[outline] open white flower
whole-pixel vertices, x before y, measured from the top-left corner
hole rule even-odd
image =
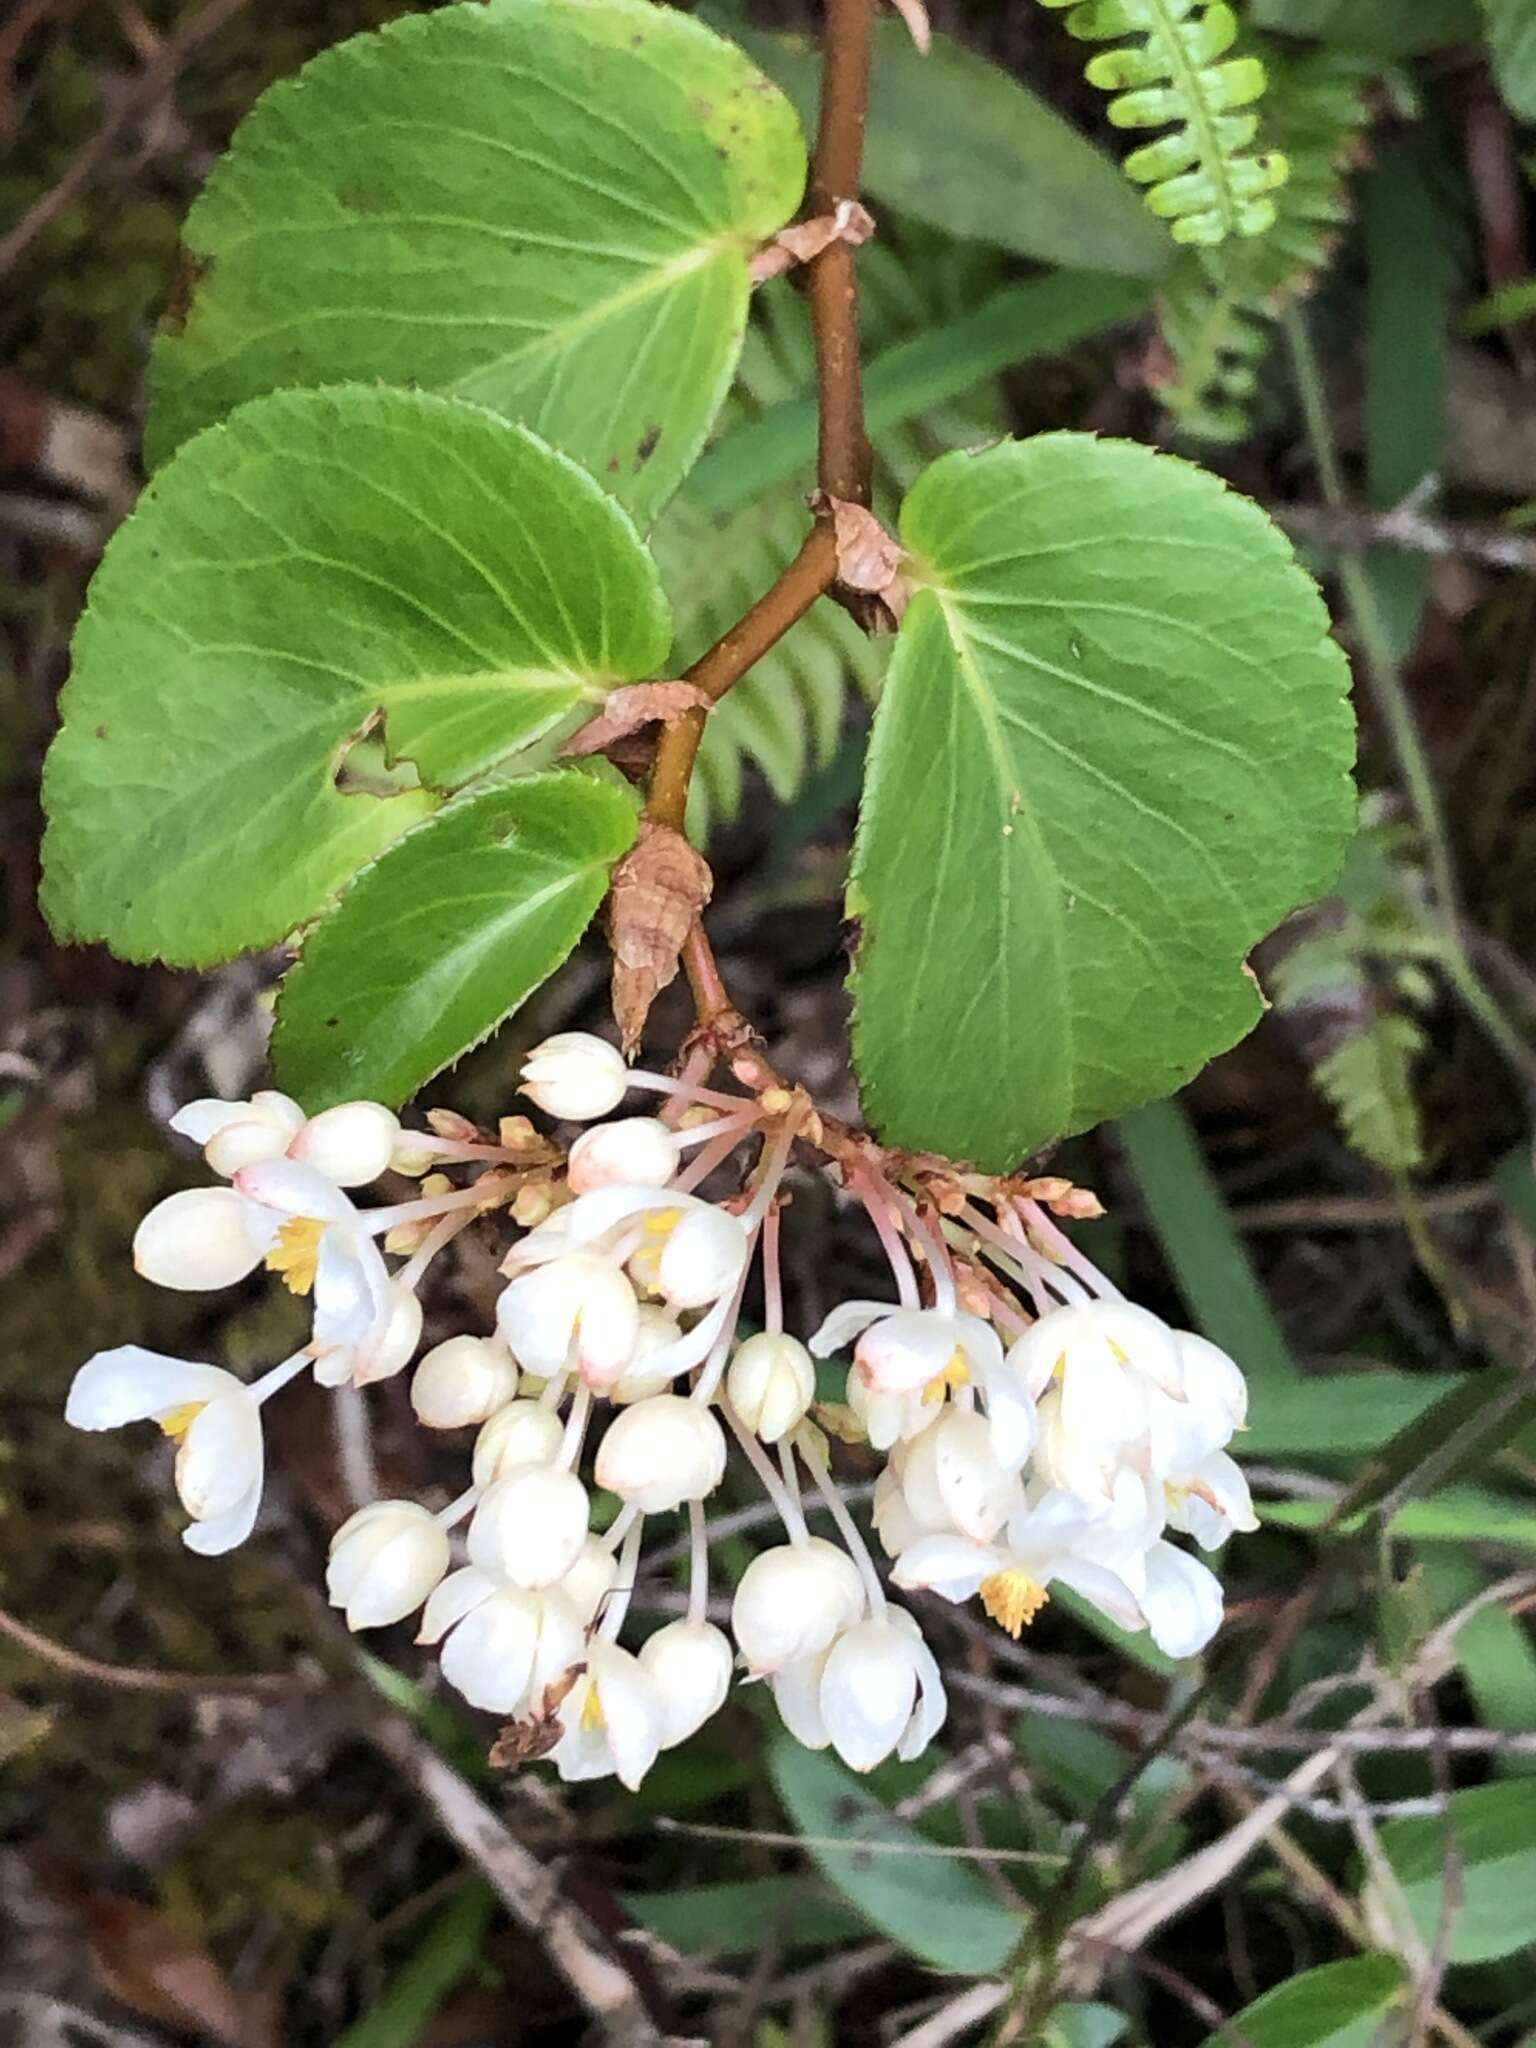
[[[827,1648],[835,1636],[863,1611],[864,1587],[857,1567],[846,1552],[822,1538],[813,1537],[761,1551],[748,1565],[737,1587],[732,1606],[732,1631],[748,1671],[754,1677],[770,1675],[789,1663]]]
[[[1249,1393],[1243,1374],[1226,1352],[1194,1332],[1176,1331],[1174,1337],[1181,1369],[1181,1384],[1177,1398],[1155,1388],[1149,1398],[1149,1431],[1151,1470],[1165,1478],[1192,1471],[1227,1446],[1235,1432],[1246,1426]]]
[[[591,1034],[576,1031],[556,1033],[531,1049],[521,1070],[522,1090],[544,1113],[561,1120],[584,1121],[607,1115],[620,1103],[629,1086],[628,1070],[619,1049]]]
[[[851,1301],[832,1311],[810,1342],[815,1356],[828,1356],[856,1337],[848,1396],[878,1449],[921,1433],[923,1409],[936,1410],[951,1391],[974,1386],[982,1394],[997,1459],[1016,1472],[1024,1466],[1035,1443],[1038,1428],[1033,1397],[992,1326],[970,1313],[936,1308],[906,1309],[890,1303]]]
[[[857,1368],[850,1368],[846,1382],[846,1402],[865,1432],[872,1447],[880,1451],[889,1451],[901,1444],[909,1442],[934,1425],[947,1409],[947,1402],[928,1399],[921,1388],[913,1393],[888,1395],[873,1393]]]
[[[558,1589],[531,1590],[509,1584],[500,1573],[472,1564],[448,1575],[426,1602],[418,1643],[444,1643],[439,1657],[443,1676],[470,1704],[491,1712],[511,1715],[540,1708],[547,1690],[586,1655],[585,1625],[574,1606]]]
[[[787,1728],[804,1745],[817,1750],[831,1746],[850,1768],[866,1773],[894,1752],[905,1761],[919,1756],[943,1724],[948,1708],[939,1668],[912,1615],[888,1606],[884,1615],[855,1621],[826,1649],[782,1668],[772,1679],[775,1700]]]
[[[367,1504],[339,1527],[331,1541],[325,1584],[331,1604],[344,1609],[348,1628],[354,1631],[396,1623],[420,1607],[449,1570],[448,1535],[428,1510],[408,1500],[389,1500]]]
[[[182,1534],[187,1547],[207,1555],[222,1554],[243,1542],[253,1528],[263,1488],[264,1452],[260,1404],[306,1364],[303,1356],[287,1361],[254,1383],[246,1384],[224,1369],[171,1357],[130,1345],[95,1354],[73,1377],[64,1415],[72,1426],[92,1432],[150,1419],[178,1444],[174,1485],[193,1524]]]
[[[1096,1559],[1090,1552],[1122,1554],[1129,1565],[1140,1556],[1128,1531],[1113,1524],[1111,1513],[1068,1493],[1053,1491],[1012,1515],[1000,1540],[985,1545],[959,1535],[926,1534],[899,1555],[892,1573],[893,1583],[908,1590],[927,1589],[957,1603],[979,1594],[986,1613],[1015,1638],[1047,1602],[1051,1584],[1058,1580],[1080,1594],[1119,1626],[1135,1630],[1147,1620],[1135,1592],[1120,1571]]]
[[[404,1367],[420,1335],[420,1314],[409,1289],[394,1284],[365,1218],[333,1181],[302,1161],[283,1157],[242,1169],[235,1175],[235,1192],[270,1218],[275,1229],[265,1262],[294,1294],[313,1296],[313,1347],[322,1383],[381,1378]]]
[[[639,1305],[630,1282],[612,1261],[596,1252],[572,1251],[517,1275],[503,1292],[497,1304],[497,1326],[514,1356],[530,1371],[546,1379],[575,1368],[592,1387],[605,1388],[620,1378],[635,1350],[639,1334]]]
[[[638,1654],[639,1662],[656,1687],[662,1710],[661,1748],[671,1748],[690,1738],[722,1705],[728,1691],[733,1665],[731,1643],[723,1631],[709,1623],[680,1619],[663,1626],[643,1644]]]
[[[202,1146],[207,1165],[227,1179],[244,1166],[281,1156],[305,1124],[305,1113],[295,1100],[277,1091],[257,1091],[250,1100],[226,1101],[216,1098],[200,1098],[185,1105],[170,1120],[170,1129]]]
[[[1155,1644],[1165,1655],[1175,1658],[1193,1657],[1204,1649],[1219,1628],[1223,1614],[1222,1583],[1210,1569],[1193,1555],[1166,1541],[1158,1541],[1146,1554],[1140,1603]]]
[[[666,1711],[657,1684],[638,1658],[610,1642],[594,1641],[587,1646],[586,1667],[559,1710],[564,1734],[550,1755],[563,1781],[572,1782],[615,1774],[630,1791],[636,1791],[656,1759],[666,1731]]]
[[[1153,1399],[1172,1405],[1183,1401],[1183,1368],[1176,1335],[1152,1313],[1122,1301],[1102,1301],[1050,1310],[1010,1347],[1009,1363],[1039,1404],[1040,1435],[1035,1469],[1050,1485],[1090,1497],[1109,1494],[1118,1470],[1129,1462],[1145,1473],[1150,1470]]]
[[[1259,1525],[1246,1478],[1234,1460],[1221,1451],[1201,1461],[1192,1471],[1164,1482],[1164,1497],[1168,1524],[1177,1531],[1191,1535],[1206,1551],[1218,1550],[1233,1533],[1254,1531]]]

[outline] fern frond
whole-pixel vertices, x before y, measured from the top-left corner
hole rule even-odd
[[[1160,300],[1162,335],[1171,368],[1162,396],[1185,435],[1218,442],[1239,439],[1248,430],[1251,404],[1272,339],[1271,323],[1285,308],[1312,290],[1349,216],[1347,173],[1357,155],[1368,114],[1365,88],[1373,69],[1365,59],[1323,47],[1302,57],[1265,56],[1271,84],[1266,104],[1269,131],[1291,165],[1291,176],[1277,196],[1275,224],[1262,240],[1184,253],[1175,266]]]
[[[1228,57],[1239,31],[1236,16],[1224,0],[1042,0],[1046,6],[1071,8],[1064,26],[1083,42],[1140,37],[1091,59],[1084,72],[1091,84],[1114,95],[1107,112],[1114,126],[1134,130],[1169,127],[1169,132],[1132,152],[1122,165],[1129,178],[1148,187],[1147,204],[1180,243],[1212,248],[1230,238],[1264,235],[1276,218],[1272,193],[1285,184],[1289,165],[1279,149],[1250,154],[1260,124],[1252,105],[1265,93],[1266,75],[1262,61],[1251,55]]]
[[[1442,949],[1426,913],[1422,876],[1410,832],[1369,807],[1348,855],[1337,898],[1313,914],[1312,927],[1273,968],[1271,978],[1276,1010],[1293,1018],[1311,1043],[1313,1076],[1353,1148],[1377,1167],[1400,1177],[1423,1164],[1422,1128],[1413,1087],[1413,1068],[1428,1043],[1416,1015],[1434,996],[1425,968]]]

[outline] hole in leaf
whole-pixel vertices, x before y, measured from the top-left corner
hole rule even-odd
[[[391,762],[385,729],[385,711],[378,707],[343,744],[333,767],[333,785],[340,794],[386,798],[421,787],[420,775],[413,760],[405,759]]]

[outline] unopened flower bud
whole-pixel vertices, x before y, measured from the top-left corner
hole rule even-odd
[[[798,1425],[810,1408],[815,1395],[815,1367],[805,1345],[786,1333],[762,1332],[745,1340],[737,1349],[729,1367],[726,1384],[727,1397],[742,1422],[766,1443],[775,1443]]]
[[[290,1156],[300,1159],[342,1187],[362,1186],[376,1179],[389,1167],[392,1153],[403,1135],[398,1117],[378,1102],[356,1101],[335,1106],[309,1119],[289,1147]]]
[[[395,1623],[419,1608],[446,1574],[449,1563],[449,1537],[427,1510],[409,1501],[381,1501],[365,1506],[340,1527],[332,1539],[326,1575],[327,1591],[331,1604],[344,1609],[348,1628],[353,1631]]]
[[[478,1505],[467,1534],[470,1561],[488,1571],[499,1572],[520,1588],[537,1589],[552,1586],[571,1570],[588,1536],[589,1504],[585,1487],[572,1471],[552,1465],[517,1467],[490,1487]]]
[[[472,1455],[472,1481],[484,1490],[519,1466],[551,1464],[559,1452],[565,1429],[556,1411],[530,1399],[514,1399],[487,1419],[477,1437]]]
[[[618,1561],[614,1551],[597,1538],[589,1537],[568,1573],[559,1582],[557,1590],[571,1606],[584,1628],[594,1620],[616,1581],[618,1570]]]
[[[678,1342],[681,1332],[678,1320],[659,1304],[642,1304],[639,1311],[639,1333],[635,1349],[621,1377],[607,1390],[609,1398],[615,1405],[627,1405],[669,1390],[676,1372],[665,1364],[658,1370],[650,1361]]]
[[[749,1249],[747,1233],[739,1218],[722,1209],[708,1206],[690,1209],[671,1230],[661,1251],[656,1280],[661,1295],[676,1309],[698,1308],[714,1303],[736,1286],[746,1265]]]
[[[259,1091],[248,1101],[229,1102],[210,1097],[188,1103],[169,1120],[171,1129],[201,1145],[211,1169],[228,1179],[242,1167],[280,1156],[305,1122],[303,1109],[290,1098],[276,1091]]]
[[[671,1180],[679,1161],[676,1134],[656,1117],[637,1116],[597,1125],[581,1134],[571,1147],[568,1159],[568,1186],[577,1195],[608,1185],[622,1184],[663,1187]]]
[[[465,1334],[440,1343],[424,1356],[412,1380],[411,1399],[417,1419],[428,1428],[447,1429],[480,1424],[513,1401],[517,1391],[518,1368],[501,1340]]]
[[[662,1748],[671,1748],[691,1737],[721,1706],[728,1692],[733,1662],[732,1646],[723,1631],[710,1624],[679,1619],[664,1626],[647,1640],[638,1653],[640,1664],[655,1683],[662,1704]]]
[[[204,1188],[175,1193],[154,1206],[142,1220],[132,1242],[135,1271],[155,1284],[182,1291],[214,1290],[233,1285],[251,1273],[263,1258],[277,1225],[231,1188]]]
[[[421,1303],[413,1288],[393,1278],[389,1283],[393,1304],[390,1316],[382,1334],[371,1349],[359,1346],[354,1355],[352,1378],[356,1385],[368,1385],[391,1377],[403,1369],[414,1355],[420,1340],[423,1318]],[[321,1377],[317,1366],[316,1377]]]
[[[548,1038],[530,1051],[521,1072],[523,1091],[544,1113],[561,1120],[586,1121],[607,1115],[621,1102],[630,1082],[627,1067],[617,1048],[589,1033],[564,1031]]]
[[[719,1422],[708,1409],[682,1395],[658,1394],[624,1409],[609,1426],[599,1449],[595,1466],[596,1483],[646,1514],[665,1512],[686,1502],[705,1498],[719,1483],[725,1470],[726,1444]]]
[[[929,1530],[956,1529],[976,1542],[989,1542],[1023,1500],[1018,1476],[1001,1465],[994,1453],[991,1426],[979,1412],[953,1407],[907,1445],[901,1468],[901,1484],[912,1515]]]
[[[937,1666],[909,1615],[892,1607],[884,1616],[867,1618],[854,1624],[837,1639],[825,1661],[819,1686],[819,1704],[827,1735],[841,1759],[855,1771],[868,1772],[895,1750],[904,1758],[920,1754],[944,1719],[946,1704]]]
[[[749,1564],[738,1585],[733,1603],[732,1631],[751,1675],[769,1675],[793,1660],[820,1652],[862,1611],[864,1592],[858,1569],[846,1552],[824,1539],[813,1537],[760,1552]]]

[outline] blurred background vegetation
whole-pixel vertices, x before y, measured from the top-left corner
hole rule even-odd
[[[321,48],[405,10],[387,0],[8,0],[0,22],[0,1270],[0,2043],[396,2047],[674,2037],[765,2048],[960,2041],[1362,2047],[1375,2040],[1514,2048],[1536,2035],[1536,1230],[1530,1123],[1536,1072],[1536,212],[1536,0],[1248,0],[1243,35],[1270,67],[1264,134],[1294,165],[1270,236],[1207,254],[1177,249],[1109,164],[1123,152],[1059,17],[1023,0],[955,0],[925,61],[894,17],[882,28],[868,167],[880,237],[863,255],[871,420],[887,502],[940,450],[1060,425],[1132,435],[1201,460],[1272,508],[1324,580],[1359,677],[1364,822],[1336,897],[1292,920],[1256,963],[1273,1006],[1261,1028],[1188,1090],[1057,1156],[1110,1205],[1089,1248],[1145,1300],[1233,1350],[1255,1391],[1244,1456],[1264,1523],[1228,1556],[1229,1625],[1204,1670],[1173,1669],[1055,1604],[1020,1647],[943,1609],[927,1618],[953,1680],[943,1752],[862,1780],[777,1738],[772,1707],[748,1691],[633,1796],[487,1768],[488,1727],[434,1691],[402,1629],[357,1657],[311,1591],[347,1495],[323,1407],[281,1404],[273,1504],[253,1545],[211,1565],[182,1550],[156,1450],[64,1431],[63,1389],[90,1349],[129,1338],[239,1366],[281,1344],[277,1309],[152,1294],[130,1276],[126,1244],[145,1206],[194,1174],[159,1129],[189,1095],[246,1093],[260,1072],[275,958],[196,978],[54,947],[35,910],[39,766],[90,569],[135,489],[144,364],[188,204],[255,95]],[[695,821],[721,874],[711,926],[729,978],[781,1066],[846,1114],[843,882],[864,732],[883,657],[830,606],[797,629],[712,720]],[[796,545],[814,429],[805,311],[790,280],[766,288],[721,434],[657,533],[688,659],[736,617]],[[600,2025],[561,1981],[527,1887],[539,1866],[623,1966],[652,2033]],[[787,1223],[786,1278],[798,1327],[873,1279],[870,1247],[808,1180]],[[604,968],[583,956],[453,1082],[454,1106],[490,1117],[509,1107],[519,1044],[601,1016]],[[813,23],[771,1],[711,10],[804,105],[814,98]],[[370,1452],[389,1487],[431,1500],[452,1472],[414,1433],[399,1381],[373,1391]],[[466,1245],[429,1304],[429,1338],[488,1308],[495,1253]],[[662,1057],[685,1021],[663,1003],[652,1023]],[[845,1449],[840,1471],[857,1503],[865,1454]]]

